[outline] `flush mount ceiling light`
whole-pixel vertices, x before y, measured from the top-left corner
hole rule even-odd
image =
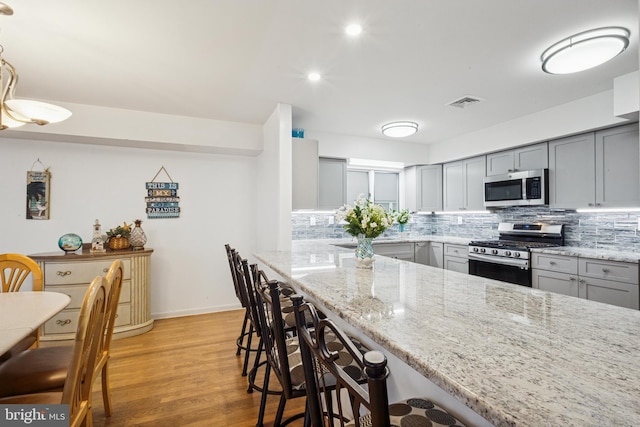
[[[2,91],[0,99],[0,130],[22,126],[28,124],[46,125],[46,124],[59,122],[65,120],[71,116],[71,112],[66,109],[55,105],[42,102],[23,99],[15,99],[14,95],[18,79],[18,74],[14,67],[2,57],[4,49],[0,44],[0,87]],[[5,15],[13,15],[13,10],[7,5],[0,2],[0,14]],[[5,83],[4,79],[5,73],[8,77]]]
[[[362,31],[362,26],[358,24],[354,23],[349,25],[345,28],[345,33],[350,36],[358,36]]]
[[[321,75],[319,73],[315,72],[310,72],[307,77],[309,81],[318,81],[321,79]]]
[[[543,71],[552,74],[569,74],[595,67],[613,58],[624,51],[629,44],[630,31],[622,27],[604,27],[579,33],[565,39],[553,45],[544,51],[541,56]]]
[[[410,136],[414,134],[418,131],[418,124],[414,122],[406,121],[399,121],[395,122],[388,123],[382,126],[382,132],[385,136],[397,138]]]

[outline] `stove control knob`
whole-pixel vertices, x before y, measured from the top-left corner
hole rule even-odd
[[[486,249],[485,248],[481,248],[480,251],[481,253],[485,253],[486,251]]]
[[[496,249],[492,249],[491,253],[495,255],[499,254],[498,253],[498,250]]]
[[[507,251],[509,250],[505,251],[505,256],[511,256],[511,251]]]
[[[522,255],[518,252],[517,252],[513,255],[517,258],[518,258]]]
[[[473,250],[473,252],[477,252],[476,253],[480,250],[476,247],[474,247]]]

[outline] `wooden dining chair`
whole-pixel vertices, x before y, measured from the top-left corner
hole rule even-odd
[[[74,353],[74,348],[70,346],[55,346],[28,350],[0,365],[0,397],[23,394],[62,390],[68,377],[68,369]],[[105,277],[110,290],[107,295],[105,320],[101,336],[98,345],[97,359],[95,366],[94,378],[101,374],[101,383],[105,414],[110,417],[112,413],[111,395],[109,384],[109,370],[110,348],[116,318],[124,271],[124,266],[122,260],[116,259],[111,265]]]
[[[2,292],[18,292],[28,277],[31,277],[33,291],[42,291],[43,281],[42,272],[40,266],[32,259],[24,255],[9,253],[7,254],[0,254],[0,279]],[[24,338],[10,349],[4,353],[0,355],[0,363],[35,345],[37,348],[39,345],[39,328],[32,333]]]
[[[330,319],[320,319],[313,305],[304,302],[302,296],[296,295],[291,297],[294,309],[307,394],[307,411],[311,427],[323,427],[327,425],[382,427],[408,425],[448,426],[463,427],[462,423],[441,406],[437,405],[427,398],[413,398],[389,405],[386,380],[389,374],[386,357],[380,351],[369,351],[363,354],[343,331]],[[365,373],[367,388],[363,387],[344,364],[344,360],[354,361]],[[333,342],[329,342],[324,338],[329,335],[334,336],[341,345],[338,349]],[[334,401],[331,391],[340,397]]]
[[[80,311],[71,360],[67,370],[67,374],[62,391],[19,395],[1,398],[0,404],[18,404],[22,405],[41,404],[69,404],[70,427],[85,425],[92,426],[91,405],[91,398],[94,375],[84,375],[88,372],[93,373],[98,359],[99,344],[102,340],[102,336],[108,303],[109,285],[104,277],[98,276],[92,282],[86,292]]]

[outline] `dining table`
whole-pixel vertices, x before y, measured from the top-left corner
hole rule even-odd
[[[0,293],[0,355],[10,349],[22,339],[27,336],[67,306],[70,302],[70,297],[64,293],[44,291],[22,291],[18,292],[8,292]]]

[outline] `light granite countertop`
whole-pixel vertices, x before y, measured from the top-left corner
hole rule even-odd
[[[640,311],[619,307],[378,256],[373,270],[355,268],[353,251],[316,241],[294,241],[292,251],[262,252],[255,255],[259,260],[308,296],[324,305],[329,310],[496,426],[640,426]]]

